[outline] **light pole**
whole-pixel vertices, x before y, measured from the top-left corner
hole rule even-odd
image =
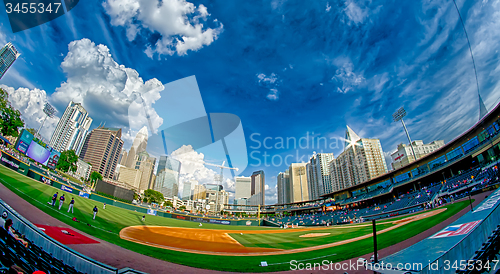
[[[45,122],[48,117],[53,117],[56,111],[48,102],[46,102],[43,111],[46,115],[46,116],[41,125],[37,131],[35,135],[35,137],[39,138],[39,133]]]
[[[414,158],[414,162],[415,161],[417,160],[417,156],[414,150],[410,136],[408,132],[405,124],[403,119],[406,115],[407,114],[405,109],[403,108],[405,107],[400,107],[393,115],[393,120],[394,122],[401,121],[408,139],[411,147]]]

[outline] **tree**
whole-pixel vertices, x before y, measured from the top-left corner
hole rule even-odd
[[[1,111],[0,118],[0,132],[5,136],[9,136],[18,137],[19,135],[19,128],[25,127],[24,126],[24,122],[21,118],[21,113],[17,110],[16,110],[9,105],[8,106],[0,110]]]
[[[95,171],[93,171],[90,176],[90,181],[93,183],[97,181],[98,180],[102,180],[102,178],[103,178],[101,174]]]
[[[185,208],[187,207],[183,205],[181,206],[177,209],[183,210],[187,209]]]
[[[60,170],[64,172],[66,172],[70,171],[74,172],[78,169],[76,164],[78,160],[78,156],[76,154],[74,150],[66,150],[61,153],[59,160],[56,167]]]
[[[33,128],[26,128],[27,131],[34,135],[36,134],[36,130]]]
[[[144,191],[144,197],[148,204],[149,203],[157,203],[159,204],[163,202],[164,201],[164,197],[162,193],[154,190],[153,189],[149,189]]]
[[[173,207],[173,205],[171,201],[167,200],[166,200],[164,204],[165,207]]]

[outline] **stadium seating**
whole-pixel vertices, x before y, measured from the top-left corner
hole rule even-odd
[[[1,254],[0,262],[1,264],[0,269],[0,273],[8,273],[3,271],[7,271],[8,267],[16,264],[28,273],[32,273],[37,270],[40,270],[48,274],[76,274],[83,273],[77,271],[71,266],[66,265],[61,261],[55,258],[50,254],[46,252],[40,247],[28,240],[28,247],[26,247],[7,233],[4,228],[0,228],[0,256]]]

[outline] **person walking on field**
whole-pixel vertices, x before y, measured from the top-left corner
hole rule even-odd
[[[52,200],[52,206],[55,206],[57,200],[58,192],[57,192],[53,195]]]
[[[73,213],[73,208],[75,201],[73,197],[72,200],[70,202],[69,207],[67,212],[69,213],[71,209],[71,213]]]
[[[65,200],[64,194],[60,197],[59,204],[59,210],[60,210]]]
[[[96,205],[93,210],[93,220],[95,220],[96,215],[98,211],[98,210]]]
[[[106,207],[106,203],[103,204],[103,209],[107,208]]]

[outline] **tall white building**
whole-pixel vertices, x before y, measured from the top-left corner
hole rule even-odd
[[[308,175],[309,193],[310,199],[318,199],[321,195],[332,192],[332,185],[330,181],[330,175],[329,164],[334,158],[333,153],[319,153],[312,156],[307,167]]]
[[[383,151],[379,139],[371,139],[361,138],[348,126],[347,126],[344,151],[335,160],[335,164],[332,165],[337,167],[335,168],[331,166],[330,174],[333,188],[333,192],[356,185],[381,175],[387,173],[387,168]]]
[[[277,188],[278,204],[285,204],[290,203],[290,195],[289,190],[290,188],[289,183],[290,185],[289,178],[289,170],[284,171],[286,172],[280,172],[277,177]]]
[[[125,166],[129,167],[130,168],[134,168],[135,164],[136,155],[137,155],[142,152],[145,152],[147,147],[148,135],[148,131],[146,126],[144,126],[136,135],[134,139],[132,147],[130,149],[126,159]]]
[[[20,55],[16,49],[12,44],[13,43],[9,42],[0,50],[0,80],[6,72],[14,62]]]
[[[242,177],[235,177],[235,199],[246,198],[250,198],[251,196],[251,189],[252,181],[251,177],[246,177],[240,176]]]
[[[290,203],[306,201],[310,200],[309,194],[309,190],[307,170],[307,163],[292,163],[289,168],[289,183]]]
[[[424,144],[422,140],[416,140],[412,142],[413,149],[415,150],[416,157],[413,154],[412,148],[410,145],[402,144],[402,143],[397,146],[397,151],[391,154],[392,162],[391,164],[393,169],[397,169],[407,165],[415,161],[415,158],[417,159],[421,158],[430,153],[444,146],[444,140],[437,140],[432,142],[428,144]]]
[[[84,143],[92,121],[87,112],[80,103],[75,103],[71,101],[65,111],[58,123],[49,143],[49,145],[58,151],[74,150],[77,155],[80,155]]]
[[[264,205],[265,203],[265,178],[264,171],[260,170],[259,171],[255,171],[251,176],[251,194],[250,198],[255,195],[255,198],[251,199],[252,203],[252,204],[249,205]]]

